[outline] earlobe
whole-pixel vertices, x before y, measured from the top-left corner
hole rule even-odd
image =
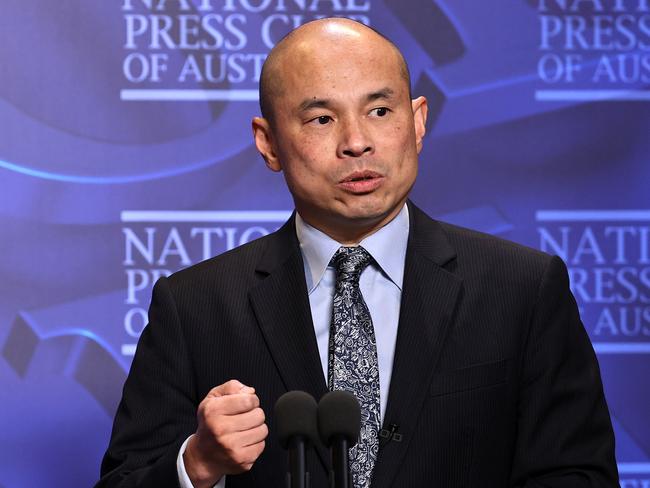
[[[255,144],[262,157],[265,161],[267,167],[273,171],[278,172],[282,169],[278,158],[274,148],[272,133],[268,120],[261,117],[255,117],[252,121],[252,127]]]
[[[412,100],[412,106],[414,121],[414,127],[415,131],[417,152],[420,153],[423,145],[423,139],[426,133],[426,121],[428,113],[428,105],[425,97],[422,96]]]

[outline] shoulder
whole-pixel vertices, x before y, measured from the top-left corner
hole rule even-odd
[[[461,277],[469,288],[475,287],[485,293],[488,289],[518,297],[525,296],[533,300],[545,283],[553,283],[557,289],[569,289],[568,271],[565,264],[559,257],[498,237],[446,223],[438,222],[441,228],[456,253],[456,258],[453,265],[455,274]]]
[[[503,327],[498,330],[514,326],[513,331],[521,331],[520,325],[527,322],[541,310],[550,310],[558,303],[569,303],[571,299],[568,270],[560,258],[508,240],[473,230],[442,222],[436,222],[455,254],[453,258],[444,266],[444,270],[452,274],[461,281],[463,292],[463,312],[483,325],[493,319]]]
[[[454,254],[487,256],[510,255],[524,255],[529,256],[533,259],[549,259],[549,255],[540,251],[493,235],[434,219],[410,201],[408,201],[410,228],[409,242],[418,246],[437,246],[436,253],[442,257]]]
[[[443,222],[438,222],[442,230],[459,257],[468,260],[480,260],[490,262],[513,261],[522,265],[535,267],[540,266],[545,267],[552,258],[552,256],[544,252],[500,237],[466,228]]]
[[[411,203],[409,207],[411,218],[411,234],[409,239],[412,246],[429,255],[431,259],[441,264],[452,262],[460,269],[467,268],[490,268],[495,271],[504,266],[503,271],[545,269],[553,258],[551,255],[530,247],[499,237],[456,225],[432,219],[428,215]]]
[[[428,254],[446,269],[465,281],[466,285],[474,284],[486,288],[486,282],[501,289],[514,289],[522,287],[530,291],[538,286],[548,269],[554,264],[561,268],[565,268],[560,259],[533,248],[485,233],[432,219],[413,205],[409,208],[413,211],[412,228],[414,246],[420,251]]]

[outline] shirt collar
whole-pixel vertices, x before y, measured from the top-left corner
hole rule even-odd
[[[362,240],[359,244],[367,250],[390,280],[401,290],[403,282],[404,267],[409,229],[409,218],[408,209],[406,204],[395,218],[376,232]],[[323,276],[333,255],[342,245],[324,233],[308,224],[296,212],[295,217],[296,231],[303,257],[308,292],[311,293],[319,283]]]

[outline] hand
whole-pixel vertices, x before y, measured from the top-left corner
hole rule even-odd
[[[256,460],[263,451],[268,431],[265,421],[265,416],[254,388],[246,386],[235,379],[212,389],[200,404],[197,413],[198,427],[196,433],[190,438],[183,459],[187,473],[195,488],[211,487],[219,481],[223,475],[240,473],[250,470]]]

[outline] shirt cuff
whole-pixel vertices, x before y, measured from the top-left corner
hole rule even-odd
[[[179,482],[180,488],[194,488],[192,483],[186,471],[183,459],[183,455],[186,449],[188,442],[192,436],[191,434],[184,442],[179,450],[179,453],[177,457],[177,471]],[[217,484],[212,488],[225,488],[226,477],[224,475]]]

